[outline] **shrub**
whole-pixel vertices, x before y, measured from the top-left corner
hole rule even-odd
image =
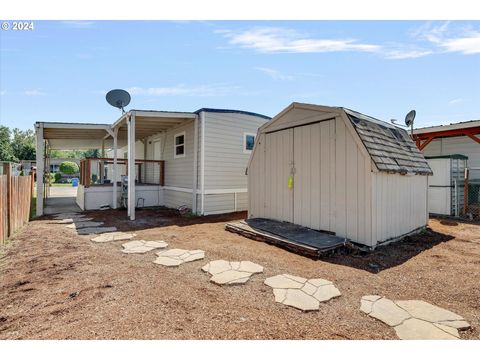
[[[57,172],[57,174],[56,172],[54,176],[55,180],[55,184],[56,182],[57,184],[62,177],[61,173]]]
[[[79,172],[79,166],[74,162],[66,161],[60,164],[60,172],[65,173],[63,174],[71,175],[75,174]]]

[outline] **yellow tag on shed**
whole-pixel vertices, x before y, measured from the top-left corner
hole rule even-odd
[[[291,189],[293,188],[293,176],[289,176],[288,181],[288,188]]]

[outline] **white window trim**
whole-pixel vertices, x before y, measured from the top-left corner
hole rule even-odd
[[[173,151],[174,159],[181,158],[185,157],[186,153],[186,132],[184,131],[174,135],[173,147]],[[184,153],[181,155],[176,155],[176,150],[177,146],[182,146],[176,144],[176,138],[181,136],[183,135],[184,137],[184,141],[183,145],[184,149]]]
[[[248,154],[249,154],[254,150],[247,150],[246,147],[246,140],[247,136],[253,136],[256,140],[256,133],[250,133],[244,132],[243,135],[243,153]]]

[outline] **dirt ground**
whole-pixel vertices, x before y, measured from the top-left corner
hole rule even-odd
[[[460,333],[464,339],[479,339],[480,332],[480,225],[433,219],[429,223],[430,228],[423,233],[367,254],[339,252],[319,260],[312,260],[264,243],[254,241],[225,231],[224,224],[230,220],[245,218],[245,213],[199,218],[185,218],[165,210],[137,210],[137,222],[132,226],[122,211],[110,210],[86,214],[122,230],[136,232],[138,239],[167,241],[171,248],[202,249],[207,252],[204,260],[184,264],[177,268],[167,268],[154,264],[155,252],[144,254],[124,254],[120,251],[122,242],[99,244],[89,241],[89,236],[79,236],[63,225],[55,224],[47,217],[32,222],[13,239],[0,256],[0,339],[396,339],[394,329],[358,311],[362,295],[377,294],[393,299],[421,299],[458,313],[471,323],[473,329]],[[333,281],[342,293],[341,297],[322,303],[318,312],[303,312],[274,302],[272,289],[262,284],[265,278],[282,272],[309,278],[323,278]],[[207,262],[215,259],[236,260],[250,260],[264,266],[264,274],[255,275],[246,285],[223,287],[212,284],[200,269]]]

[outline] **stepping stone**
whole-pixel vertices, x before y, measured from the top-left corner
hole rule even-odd
[[[420,339],[425,340],[459,340],[458,330],[454,329],[457,333],[457,335],[454,335],[447,331],[441,329],[436,326],[430,322],[414,318],[412,318],[407,320],[402,324],[394,328],[397,335],[400,339],[407,340],[416,340]]]
[[[75,222],[71,224],[66,226],[67,228],[78,229],[90,227],[95,227],[105,224],[102,222],[96,222],[90,221],[87,221],[83,222]]]
[[[60,220],[54,222],[52,223],[61,224],[70,224],[80,222],[84,222],[93,220],[93,218],[89,218],[80,217],[76,218],[68,218]]]
[[[439,307],[420,300],[408,300],[406,301],[396,301],[396,304],[411,314],[415,318],[431,322],[452,321],[460,321],[464,319],[462,317],[452,312]]]
[[[118,229],[115,227],[87,227],[83,228],[77,229],[77,234],[81,235],[98,234],[109,232],[114,232]]]
[[[64,219],[80,217],[84,217],[86,215],[84,215],[79,212],[72,212],[68,213],[64,213],[58,214],[54,216],[55,219],[60,220]]]
[[[91,241],[99,243],[109,242],[113,241],[124,240],[129,240],[136,236],[136,234],[127,233],[123,232],[108,232],[110,233],[105,233],[95,237],[91,239]]]
[[[152,241],[138,240],[134,240],[123,244],[121,245],[125,248],[121,251],[124,253],[145,253],[150,251],[154,249],[163,248],[167,247],[168,245],[166,242],[162,241]]]
[[[400,324],[412,316],[407,312],[401,308],[392,301],[383,297],[372,303],[372,309],[369,315],[391,326],[396,326]]]
[[[231,262],[223,260],[214,260],[202,267],[202,270],[213,276],[209,280],[219,285],[225,285],[242,284],[247,282],[253,274],[263,272],[263,267],[250,261],[241,261]]]
[[[465,330],[471,327],[460,315],[420,300],[393,301],[386,298],[375,295],[362,296],[360,310],[365,313],[393,327],[398,337],[401,339],[411,340],[416,339],[456,339],[461,338],[457,330]]]
[[[265,285],[272,287],[276,302],[299,309],[303,311],[308,311],[319,310],[320,303],[341,295],[340,291],[336,288],[332,282],[324,279],[308,279],[287,274],[283,274],[267,278],[264,282]]]
[[[169,249],[171,250],[162,251],[155,254],[158,256],[154,263],[162,265],[171,267],[172,266],[178,266],[184,263],[202,259],[203,259],[206,253],[202,250],[195,250],[173,249]]]

